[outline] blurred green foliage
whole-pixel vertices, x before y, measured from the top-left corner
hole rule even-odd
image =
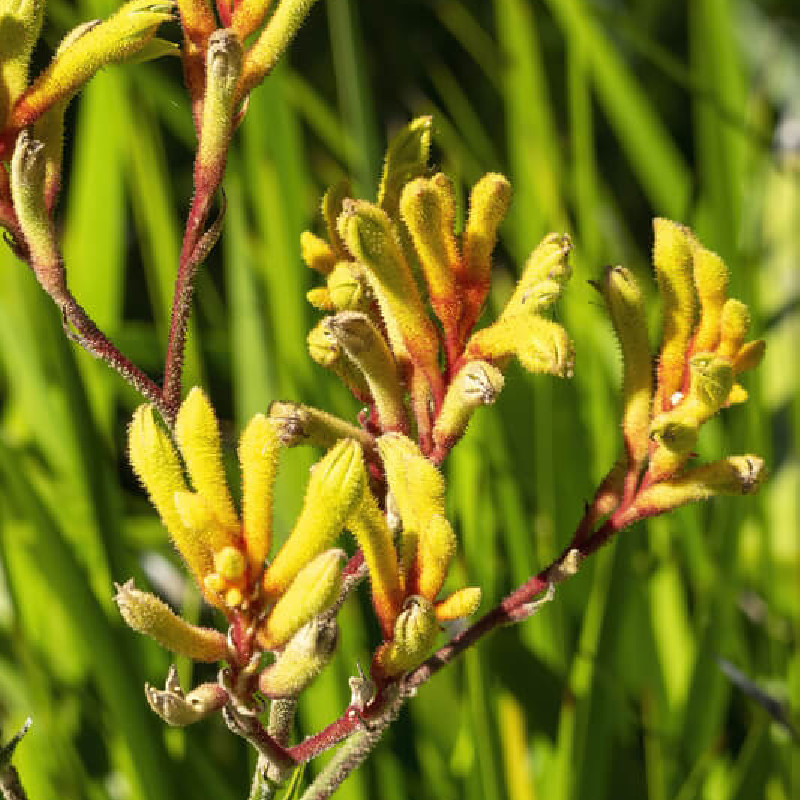
[[[298,235],[318,223],[317,200],[328,183],[349,174],[362,196],[372,197],[387,133],[416,113],[434,113],[438,165],[453,176],[460,191],[489,169],[509,174],[516,194],[499,250],[491,313],[507,298],[517,266],[542,235],[555,228],[575,234],[575,274],[559,312],[577,342],[576,376],[569,383],[514,373],[494,410],[479,414],[448,464],[450,512],[463,544],[456,573],[485,588],[485,609],[561,550],[617,447],[618,357],[607,320],[588,282],[605,262],[624,263],[649,281],[650,216],[663,214],[689,223],[733,268],[732,294],[749,303],[768,348],[765,363],[748,381],[752,402],[729,410],[703,431],[701,456],[754,451],[766,457],[772,477],[756,498],[717,500],[629,530],[601,553],[532,622],[496,633],[421,690],[365,767],[340,789],[340,798],[619,800],[789,800],[800,796],[800,396],[797,366],[800,319],[800,19],[795,0],[493,0],[400,0],[379,3],[327,0],[314,11],[285,62],[253,97],[225,178],[229,212],[222,240],[200,278],[186,384],[205,383],[224,417],[231,442],[249,416],[277,398],[308,402],[352,418],[357,409],[341,387],[306,357],[305,337],[314,317],[303,296],[312,279],[299,261]],[[126,463],[123,428],[138,399],[117,377],[64,339],[57,311],[6,247],[0,250],[0,713],[6,738],[30,713],[35,723],[15,758],[31,799],[246,797],[252,757],[215,719],[185,731],[165,729],[144,703],[143,682],[162,683],[169,657],[124,628],[111,601],[113,583],[134,576],[192,615],[207,617]],[[70,286],[95,319],[143,368],[160,369],[182,222],[189,201],[193,131],[176,61],[105,70],[70,109],[67,161],[71,166],[60,210]],[[378,640],[362,594],[343,611],[341,653],[301,703],[298,736],[312,732],[338,716],[349,699],[346,679]],[[285,531],[297,510],[312,452],[286,452],[276,500],[278,531]],[[69,26],[110,11],[114,0],[49,0],[44,40],[52,47]],[[771,715],[765,696],[782,705],[795,729]],[[192,665],[178,664],[185,685]]]

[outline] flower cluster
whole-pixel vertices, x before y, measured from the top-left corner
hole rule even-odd
[[[503,370],[514,355],[528,370],[565,377],[572,374],[574,348],[564,328],[545,315],[558,299],[571,273],[567,258],[572,245],[567,235],[551,234],[531,253],[516,289],[497,322],[474,332],[490,288],[492,259],[498,228],[510,204],[511,188],[505,176],[489,172],[472,189],[463,234],[456,236],[456,205],[453,184],[444,173],[428,174],[431,119],[423,116],[401,130],[389,147],[376,203],[350,198],[346,182],[327,190],[322,206],[328,241],[308,232],[301,239],[304,261],[325,278],[325,285],[309,292],[310,303],[329,313],[310,333],[308,341],[311,358],[337,373],[367,409],[363,422],[367,430],[380,433],[397,432],[417,438],[423,454],[440,463],[464,431],[473,410],[480,405],[493,402],[503,385]]]
[[[701,426],[723,408],[746,401],[747,392],[738,381],[740,374],[758,365],[764,353],[764,340],[745,341],[751,321],[746,304],[727,297],[729,272],[721,257],[702,246],[688,228],[665,219],[655,219],[653,261],[663,305],[662,342],[654,380],[653,360],[649,347],[643,293],[630,271],[620,266],[608,268],[597,286],[604,298],[623,354],[623,419],[624,452],[596,494],[590,519],[607,516],[616,530],[638,519],[663,513],[686,503],[706,499],[718,494],[742,494],[754,491],[763,476],[763,460],[755,455],[733,456],[704,466],[689,468]]]

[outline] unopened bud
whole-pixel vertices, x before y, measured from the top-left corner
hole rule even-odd
[[[41,142],[31,138],[27,131],[23,129],[18,135],[11,163],[11,190],[14,209],[29,251],[33,270],[39,282],[46,292],[59,304],[67,295],[65,271],[57,245],[52,222],[48,211],[46,198],[47,156],[45,145]]]
[[[328,276],[327,288],[332,306],[336,311],[363,310],[367,304],[368,289],[365,278],[355,263],[342,261],[337,264]]]
[[[750,326],[750,313],[748,307],[743,303],[734,299],[727,300],[722,309],[720,325],[720,343],[716,352],[721,357],[733,360],[742,347]]]
[[[318,617],[307,624],[296,633],[274,663],[262,672],[259,679],[259,688],[268,698],[295,697],[308,687],[330,661],[335,651],[338,634],[337,624],[334,619],[322,619]]]
[[[730,274],[721,256],[698,245],[693,250],[693,275],[700,305],[700,317],[692,345],[694,352],[706,352],[714,350],[719,342],[721,316],[727,293]]]
[[[259,644],[265,649],[275,649],[281,647],[301,628],[313,618],[330,608],[338,598],[342,584],[342,566],[346,556],[343,550],[333,549],[322,553],[301,569],[287,590],[278,600],[258,634]]]
[[[304,231],[300,237],[300,246],[301,256],[305,264],[310,268],[325,276],[329,275],[336,262],[336,257],[330,245],[322,239],[309,231]]]
[[[302,509],[291,533],[265,572],[263,584],[268,598],[274,600],[284,593],[301,569],[319,554],[329,548],[342,529],[346,521],[361,498],[366,485],[367,477],[360,446],[350,438],[338,442],[312,469]]]
[[[228,652],[227,638],[217,630],[192,625],[178,616],[162,601],[150,593],[137,590],[132,579],[122,585],[116,585],[117,593],[114,598],[126,623],[137,632],[150,636],[166,649],[197,661],[214,662],[227,658]]]
[[[430,152],[432,120],[431,116],[423,116],[413,120],[405,126],[393,137],[388,146],[378,193],[378,205],[393,219],[397,219],[400,195],[403,187],[413,179],[425,173]]]
[[[272,513],[274,486],[277,475],[281,445],[278,425],[271,419],[258,413],[248,424],[241,436],[238,451],[242,472],[242,507],[243,533],[249,562],[253,570],[260,572],[271,547],[272,535]]]
[[[404,392],[398,376],[394,359],[382,334],[366,315],[359,312],[346,311],[325,319],[325,327],[331,336],[363,374],[375,403],[382,429],[388,431],[395,430],[404,431],[409,430],[404,403]]]
[[[459,371],[450,384],[434,427],[433,434],[435,444],[445,450],[450,448],[465,432],[474,411],[480,406],[493,404],[505,384],[503,375],[496,367],[485,361],[469,361]]]
[[[428,600],[419,596],[411,596],[406,602],[406,607],[398,617],[395,625],[394,638],[377,649],[373,662],[373,676],[383,679],[391,678],[402,674],[418,666],[430,652],[438,631],[438,626],[434,609]]]
[[[221,526],[233,534],[238,533],[239,523],[228,488],[223,465],[221,441],[217,419],[209,400],[202,390],[196,387],[191,390],[179,409],[175,425],[175,436],[194,488],[207,502]]]
[[[446,622],[470,616],[475,613],[480,605],[482,594],[481,589],[476,587],[469,587],[457,591],[435,605],[436,618],[438,622]]]

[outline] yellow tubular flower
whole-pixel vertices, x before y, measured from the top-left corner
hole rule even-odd
[[[335,651],[338,632],[335,621],[315,618],[297,632],[273,664],[262,672],[259,677],[259,688],[268,698],[295,697],[308,687],[330,661]]]
[[[325,327],[333,339],[345,352],[349,358],[363,373],[376,406],[382,429],[388,431],[408,431],[408,423],[404,401],[404,391],[399,379],[394,359],[382,334],[365,314],[346,311],[325,319]]]
[[[306,293],[306,298],[310,305],[321,311],[333,311],[334,307],[327,287],[314,287]]]
[[[663,306],[663,322],[662,347],[659,362],[659,380],[654,405],[655,412],[669,409],[671,397],[682,388],[686,355],[691,335],[695,310],[695,295],[692,272],[692,253],[694,238],[687,228],[669,220],[658,218],[653,223],[655,236],[653,250],[653,261]]]
[[[329,244],[319,237],[308,231],[304,231],[300,237],[300,241],[301,257],[306,265],[320,274],[326,276],[330,273],[336,262],[336,256]]]
[[[220,631],[191,625],[177,615],[162,601],[150,593],[137,590],[132,579],[122,585],[116,585],[117,593],[114,598],[126,623],[133,629],[151,637],[166,649],[197,661],[214,662],[227,658],[228,654],[227,638]]]
[[[411,596],[406,602],[406,607],[396,619],[393,639],[380,646],[374,655],[372,672],[374,676],[380,679],[391,678],[402,674],[418,666],[429,653],[434,643],[438,630],[438,625],[433,607],[427,599],[417,596]]]
[[[404,257],[390,219],[380,207],[363,201],[346,201],[338,221],[339,231],[349,250],[364,267],[367,278],[378,301],[385,324],[392,352],[398,361],[410,358],[423,370],[429,381],[434,382],[438,376],[438,338],[435,328],[427,316],[415,281]]]
[[[571,267],[568,259],[573,246],[568,234],[549,233],[537,246],[530,255],[523,269],[522,275],[500,318],[505,319],[518,315],[534,313],[550,306],[557,300],[571,275]]]
[[[420,261],[433,307],[446,330],[452,329],[457,322],[457,300],[455,292],[455,269],[460,258],[454,233],[455,215],[455,200],[452,184],[444,174],[440,173],[431,178],[417,178],[404,186],[400,199],[400,215],[408,230]]]
[[[331,545],[341,531],[356,505],[360,502],[367,480],[360,446],[353,439],[345,439],[337,443],[312,469],[302,509],[291,533],[264,574],[263,587],[268,599],[274,601],[286,590],[302,568]]]
[[[463,236],[463,265],[459,272],[459,281],[463,283],[488,285],[490,279],[492,264],[492,254],[496,244],[498,229],[510,206],[512,192],[510,182],[503,175],[496,173],[487,173],[475,184],[470,194],[468,216]]]
[[[403,596],[397,559],[392,536],[383,513],[378,506],[368,486],[361,502],[354,510],[348,521],[347,526],[356,539],[363,553],[369,572],[374,606],[385,637],[389,637],[393,629],[394,622],[401,608]]]
[[[736,356],[742,347],[750,326],[750,313],[748,307],[740,301],[731,298],[724,305],[721,312],[720,331],[720,343],[716,351],[717,355],[732,361]]]
[[[680,476],[658,483],[643,491],[636,500],[634,505],[625,515],[633,519],[665,513],[687,503],[705,500],[718,495],[740,495],[752,493],[756,490],[765,477],[764,460],[753,455],[731,457],[690,470]]]
[[[189,492],[184,481],[180,461],[167,434],[156,422],[153,407],[149,405],[142,405],[136,410],[129,428],[129,456],[134,472],[142,483],[176,546],[201,585],[204,576],[212,571],[212,552],[207,542],[185,526],[175,505],[176,492]]]
[[[238,453],[242,471],[242,504],[243,534],[251,569],[258,574],[262,568],[270,549],[272,537],[272,510],[274,485],[277,474],[281,444],[275,422],[262,414],[257,414],[247,425],[241,436]]]
[[[623,430],[629,468],[637,472],[648,454],[652,386],[651,371],[652,365],[649,347],[643,295],[633,275],[623,267],[608,268],[600,287],[609,311],[614,329],[622,350],[623,364]]]
[[[349,260],[350,256],[344,243],[339,235],[337,221],[343,209],[344,199],[351,197],[352,191],[349,181],[342,180],[329,188],[324,195],[321,206],[323,216],[326,226],[330,246],[337,260]]]
[[[694,280],[700,305],[700,317],[692,345],[693,352],[705,352],[714,350],[719,343],[721,315],[727,294],[730,274],[723,260],[716,254],[697,244],[693,252],[693,268]]]
[[[191,390],[181,406],[175,422],[175,436],[195,490],[202,495],[223,527],[232,533],[238,533],[239,523],[228,488],[222,461],[221,443],[218,423],[212,407],[203,391],[196,387]]]
[[[282,647],[295,633],[312,619],[332,606],[339,596],[342,584],[342,566],[346,558],[345,552],[339,549],[332,549],[322,553],[301,569],[287,590],[276,603],[263,626],[257,634],[259,644],[265,649],[274,649]]]
[[[392,220],[397,220],[400,194],[403,186],[426,171],[430,150],[432,118],[424,115],[412,121],[398,132],[389,143],[384,163],[384,167],[378,193],[378,204]]]
[[[434,443],[444,451],[450,448],[464,433],[475,410],[480,406],[493,404],[505,384],[501,371],[485,361],[469,361],[459,371],[450,383],[433,431]]]
[[[451,621],[469,616],[475,613],[480,605],[482,594],[481,589],[476,587],[470,587],[456,591],[435,605],[435,614],[438,622]]]
[[[565,329],[561,325],[538,315],[520,314],[502,318],[492,325],[477,332],[470,338],[465,351],[465,358],[497,362],[502,367],[505,359],[515,355],[526,369],[534,373],[544,373],[566,378],[572,376],[574,364],[574,347]]]
[[[70,99],[100,69],[108,64],[120,62],[140,52],[152,39],[159,25],[171,19],[175,4],[169,0],[132,0],[123,5],[107,20],[81,29],[82,35],[76,37],[69,33],[65,39],[66,45],[59,47],[54,59],[22,96],[10,115],[9,128],[20,128],[30,123],[33,119],[55,103]]]
[[[416,592],[433,602],[436,598],[444,583],[457,545],[455,533],[446,518],[440,515],[435,515],[429,519],[427,523],[420,530],[416,561],[418,574]]]

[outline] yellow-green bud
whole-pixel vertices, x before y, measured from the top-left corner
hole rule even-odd
[[[418,666],[425,658],[432,648],[438,631],[438,626],[433,606],[425,597],[411,596],[406,602],[406,607],[396,620],[393,639],[380,647],[376,652],[373,668],[373,673],[377,672],[379,677],[390,678],[400,675]]]
[[[440,448],[449,449],[464,433],[475,410],[480,406],[493,404],[505,384],[501,371],[486,361],[469,361],[459,371],[450,383],[441,409],[434,425],[433,436],[435,444]]]
[[[318,617],[308,623],[296,633],[274,663],[262,672],[259,678],[259,688],[268,698],[295,697],[308,687],[330,661],[335,651],[338,631],[335,620]]]
[[[310,268],[325,276],[329,274],[333,268],[336,262],[336,257],[330,245],[322,239],[311,232],[305,230],[300,237],[300,242],[301,256],[305,264]]]
[[[378,193],[378,205],[393,219],[397,219],[400,194],[404,185],[415,178],[425,173],[430,151],[432,119],[429,115],[414,119],[401,129],[392,139],[388,146]]]
[[[572,247],[571,238],[566,234],[550,233],[540,242],[528,258],[517,286],[501,316],[502,319],[521,314],[538,312],[553,304],[558,298],[571,275],[571,267],[568,260]]]
[[[375,402],[382,429],[388,431],[394,430],[407,431],[408,425],[404,403],[404,391],[399,379],[394,359],[382,334],[364,313],[346,311],[325,319],[325,327],[333,339],[346,353],[349,358],[363,373]]]
[[[328,276],[327,288],[332,306],[336,311],[357,310],[363,310],[367,307],[368,291],[365,279],[357,265],[352,262],[341,261],[335,266]]]
[[[339,441],[312,469],[302,509],[291,533],[265,572],[263,585],[267,597],[274,601],[285,591],[302,568],[318,555],[330,547],[343,528],[344,524],[363,495],[367,479],[360,446],[352,438]]]
[[[305,566],[297,575],[287,590],[280,598],[272,610],[263,626],[257,633],[259,644],[265,649],[274,649],[282,647],[295,633],[313,618],[327,610],[336,602],[342,587],[342,566],[346,558],[345,552],[339,549],[332,549],[322,553]]]
[[[114,598],[125,621],[132,629],[151,637],[166,649],[197,661],[213,662],[228,658],[227,638],[219,631],[192,625],[178,616],[162,601],[150,593],[137,590],[132,579],[122,585],[116,584],[117,593]]]

